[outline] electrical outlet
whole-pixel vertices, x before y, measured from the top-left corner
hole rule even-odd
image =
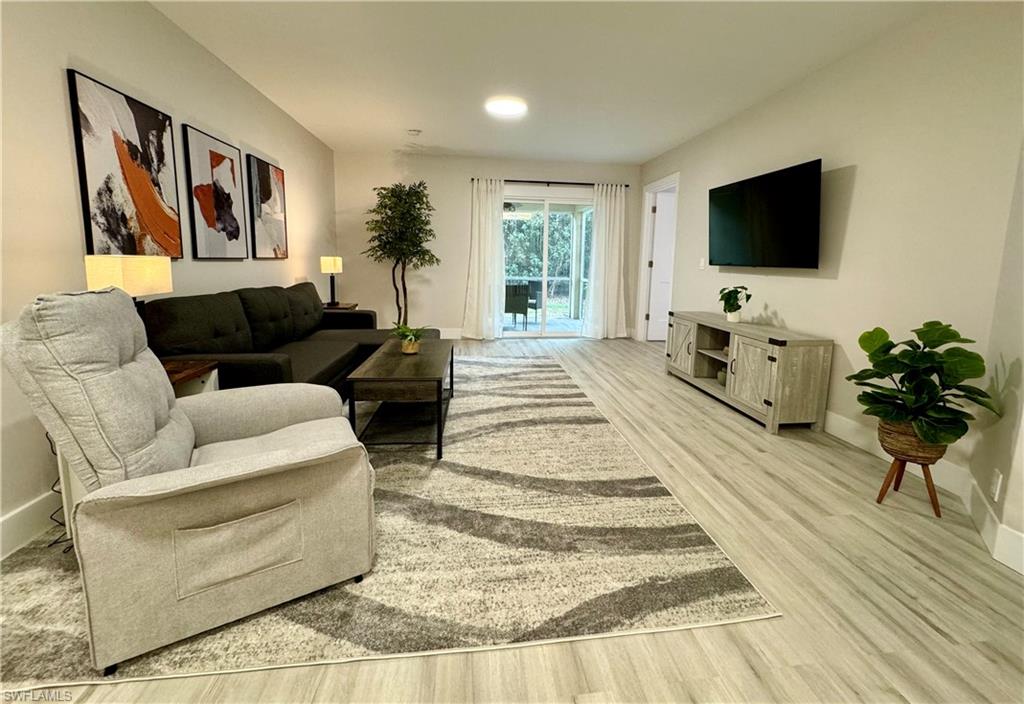
[[[699,261],[699,269],[701,270],[705,270],[706,268],[706,261],[704,257],[701,257]]]
[[[998,502],[1000,498],[1003,480],[1003,474],[997,470],[995,470],[990,484],[989,495],[993,502]]]

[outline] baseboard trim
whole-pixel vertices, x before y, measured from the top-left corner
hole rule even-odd
[[[61,506],[61,496],[54,492],[48,491],[0,518],[0,555],[5,558],[34,539],[54,525],[50,520],[50,514]]]
[[[971,517],[989,551],[995,559],[1020,573],[1024,574],[1024,534],[1004,524],[1000,523],[990,503],[975,479],[971,475],[971,492],[968,506]]]
[[[983,540],[993,558],[1024,575],[1024,534],[1000,523],[973,476],[967,468],[942,458],[932,468],[933,479],[936,485],[956,495],[967,510]],[[878,444],[875,427],[862,424],[830,411],[826,415],[825,432],[887,461],[892,460]],[[917,465],[908,465],[908,471],[917,476],[922,477],[920,469]]]

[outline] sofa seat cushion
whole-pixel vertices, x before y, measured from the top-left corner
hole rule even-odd
[[[346,329],[326,329],[316,331],[305,339],[312,340],[349,341],[362,345],[371,345],[376,348],[393,337],[392,330]],[[424,331],[424,339],[440,339],[440,330],[430,328]]]
[[[323,304],[314,284],[310,282],[303,282],[286,288],[285,292],[288,298],[291,310],[295,339],[303,338],[319,326],[324,314]]]
[[[356,358],[359,347],[355,342],[344,341],[312,340],[307,339],[286,344],[276,348],[274,352],[288,355],[291,360],[292,372],[292,381],[297,382],[319,384],[329,384],[350,367]]]
[[[154,352],[160,357],[181,354],[245,353],[253,351],[253,341],[248,323],[239,297],[234,293],[217,293],[191,296],[184,296],[150,300],[143,307],[142,311],[149,343]]]
[[[392,330],[352,329],[325,329],[316,331],[306,339],[312,341],[353,342],[359,346],[354,363],[360,364],[389,339],[393,339]],[[427,329],[424,333],[424,339],[440,339],[440,332],[436,329]]]
[[[348,430],[348,421],[341,417],[331,417],[297,423],[267,433],[236,439],[210,443],[194,448],[189,467],[232,460],[285,450],[291,447],[303,448],[313,441],[336,439],[341,447],[343,442],[351,445],[351,434]]]
[[[370,345],[377,348],[393,336],[390,330],[350,329],[326,329],[316,331],[305,339],[312,341],[351,342],[361,345]]]
[[[277,286],[239,289],[235,292],[239,297],[252,333],[253,345],[256,351],[268,351],[295,339],[294,325],[291,304],[284,288]]]

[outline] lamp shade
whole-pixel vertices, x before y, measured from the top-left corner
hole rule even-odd
[[[110,287],[116,287],[135,297],[173,292],[171,268],[171,258],[163,256],[137,255],[86,255],[85,260],[87,287],[90,291]]]
[[[336,256],[322,256],[320,259],[320,263],[321,273],[330,274],[343,273],[343,261],[342,257]]]

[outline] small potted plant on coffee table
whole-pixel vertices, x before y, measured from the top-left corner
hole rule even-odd
[[[392,334],[401,341],[401,351],[405,354],[418,354],[422,338],[426,329],[422,327],[418,328],[412,328],[407,325],[396,322],[393,329]]]
[[[877,499],[880,504],[894,480],[898,492],[907,461],[921,464],[935,515],[941,514],[929,467],[944,455],[948,446],[966,434],[975,417],[963,408],[962,401],[970,402],[999,414],[988,392],[963,382],[985,376],[985,363],[982,356],[959,345],[973,343],[948,324],[930,320],[913,331],[916,338],[895,343],[885,329],[877,327],[860,335],[858,342],[872,366],[845,377],[865,390],[856,399],[865,407],[863,414],[879,417],[878,436],[882,448],[894,459]]]
[[[719,299],[723,304],[723,309],[726,314],[726,320],[729,322],[738,323],[741,319],[740,311],[743,305],[752,298],[748,291],[746,286],[735,286],[720,289],[720,295]]]

